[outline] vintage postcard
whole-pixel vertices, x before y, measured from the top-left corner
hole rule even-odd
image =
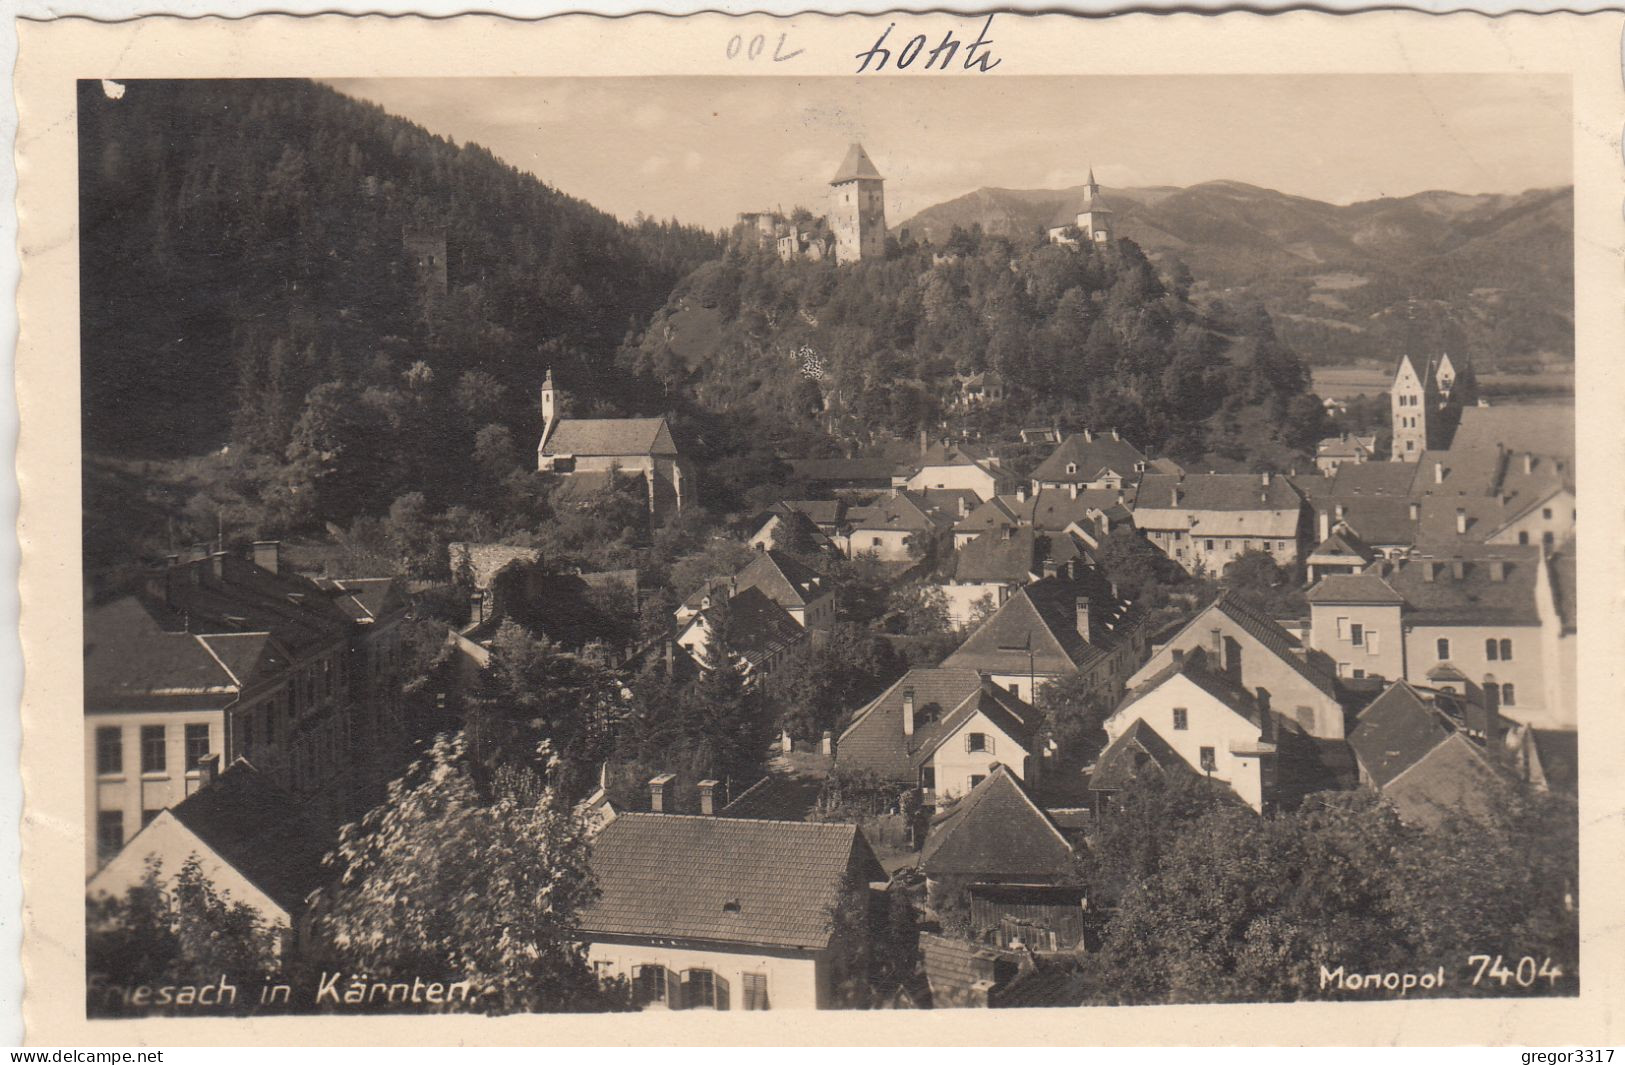
[[[48,1044],[616,1043],[1472,1043],[1589,1046],[1618,1041],[1621,980],[1621,477],[1622,16],[1432,16],[1392,11],[1357,15],[722,17],[75,19],[19,25],[20,349],[27,1039]]]

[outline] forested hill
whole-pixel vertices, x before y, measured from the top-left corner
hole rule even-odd
[[[479,415],[471,426],[432,425],[410,436],[401,464],[467,454],[473,428],[489,423],[510,425],[527,437],[543,363],[552,363],[583,404],[624,399],[607,393],[617,378],[604,367],[627,334],[639,331],[679,279],[722,250],[716,234],[654,221],[629,226],[516,170],[477,145],[457,146],[397,117],[308,81],[131,81],[114,100],[92,79],[79,92],[84,440],[88,451],[176,456],[230,444],[280,460],[313,388],[321,384],[351,408],[369,404],[389,417],[406,372],[421,362],[411,388],[450,409],[455,391]],[[408,253],[406,236],[420,233],[446,238],[446,289],[441,296]]]
[[[788,446],[822,432],[849,446],[885,433],[906,438],[945,426],[1009,440],[1019,427],[1051,424],[1118,428],[1137,442],[1186,458],[1217,456],[1267,463],[1291,462],[1288,452],[1311,448],[1322,419],[1300,358],[1276,337],[1267,312],[1245,307],[1199,309],[1189,298],[1190,276],[1163,276],[1131,240],[1101,252],[957,231],[937,247],[893,243],[887,259],[839,267],[809,262],[780,263],[771,253],[738,253],[700,267],[680,285],[638,345],[625,354],[629,369],[691,394],[707,410],[747,412]],[[975,415],[953,412],[957,376],[996,369],[1013,389],[1009,402]]]
[[[1256,300],[1270,310],[1284,339],[1317,365],[1373,359],[1385,365],[1417,330],[1424,343],[1451,351],[1472,350],[1482,371],[1573,359],[1572,188],[1534,189],[1515,194],[1467,195],[1437,191],[1337,205],[1232,181],[1212,181],[1187,187],[1109,188],[1103,192],[1121,235],[1131,238],[1161,263],[1180,259],[1198,278],[1197,299]],[[1019,237],[1071,221],[1083,204],[1085,189],[1021,190],[985,188],[925,209],[897,226],[919,240],[944,241],[955,227]]]

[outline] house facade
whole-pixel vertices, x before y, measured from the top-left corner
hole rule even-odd
[[[590,486],[610,486],[616,473],[641,477],[646,485],[649,511],[656,517],[682,510],[694,498],[695,484],[692,464],[678,450],[665,417],[651,418],[585,419],[562,418],[559,414],[560,397],[549,369],[542,385],[541,400],[544,427],[537,449],[537,471],[556,474]]]
[[[594,836],[591,866],[601,895],[579,915],[579,933],[595,973],[629,980],[639,1009],[766,1010],[832,1008],[846,950],[858,946],[840,941],[833,915],[841,905],[866,906],[869,885],[886,877],[862,833],[854,825],[621,812]]]
[[[1191,573],[1220,575],[1228,565],[1248,550],[1269,553],[1279,564],[1296,561],[1310,532],[1310,511],[1300,491],[1283,477],[1267,474],[1213,474],[1182,476],[1149,474],[1142,479],[1134,501],[1133,522],[1156,547]]]
[[[1031,480],[1034,493],[1046,489],[1067,489],[1074,486],[1079,489],[1116,491],[1134,487],[1147,470],[1148,458],[1141,450],[1122,438],[1116,429],[1098,435],[1091,430],[1086,429],[1079,433],[1069,435],[1035,468]]]

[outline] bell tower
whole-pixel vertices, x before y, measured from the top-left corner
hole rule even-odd
[[[866,259],[883,259],[885,255],[886,227],[882,176],[860,144],[853,143],[832,180],[830,220],[835,233],[837,262],[843,264]]]
[[[1083,240],[1093,244],[1110,244],[1113,238],[1112,211],[1104,202],[1091,167],[1089,172],[1083,209],[1076,217],[1076,225]]]

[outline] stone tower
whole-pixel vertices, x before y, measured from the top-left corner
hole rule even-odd
[[[1439,429],[1435,422],[1441,414],[1436,365],[1433,360],[1418,358],[1406,353],[1400,358],[1395,370],[1391,396],[1392,438],[1391,457],[1394,461],[1417,462],[1425,450],[1435,447]]]
[[[542,444],[546,443],[557,420],[557,394],[550,367],[546,372],[540,395],[541,411],[544,424],[542,438]]]
[[[882,177],[860,144],[852,143],[836,175],[831,179],[832,193],[830,220],[835,233],[837,262],[843,264],[866,259],[883,259],[885,254],[886,228]]]
[[[1076,224],[1082,239],[1094,244],[1110,244],[1113,238],[1112,212],[1100,196],[1100,189],[1091,168],[1089,172],[1083,209],[1076,217]]]

